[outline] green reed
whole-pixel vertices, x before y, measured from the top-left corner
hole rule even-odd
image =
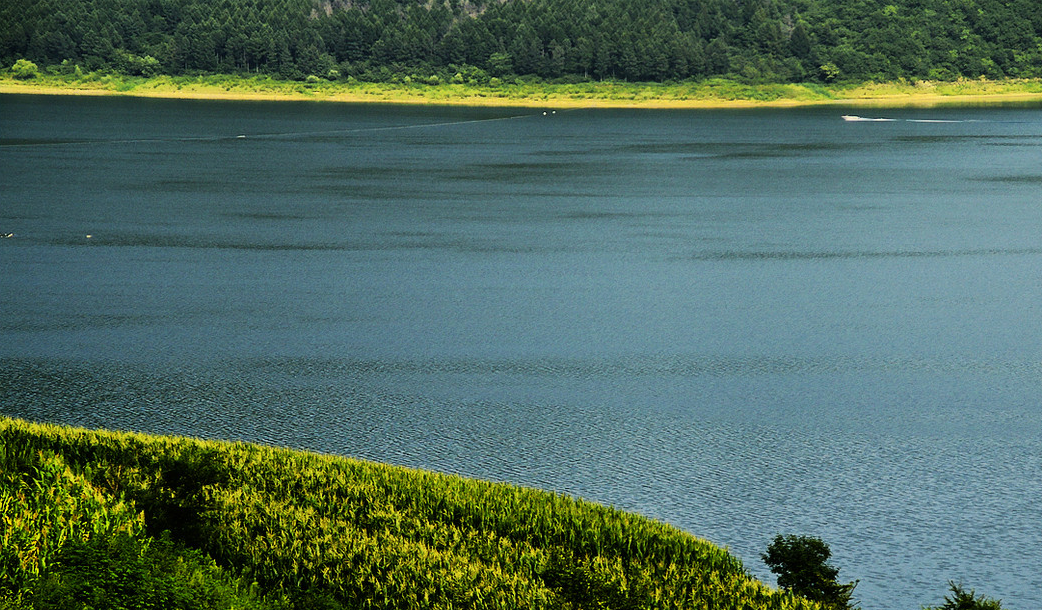
[[[753,579],[738,560],[719,547],[667,525],[640,516],[555,493],[345,458],[256,445],[76,429],[0,418],[0,506],[3,510],[1,582],[27,587],[48,569],[67,541],[126,534],[144,539],[166,535],[212,558],[216,564],[272,600],[295,607],[383,609],[470,608],[685,608],[814,609],[818,605],[773,589]]]

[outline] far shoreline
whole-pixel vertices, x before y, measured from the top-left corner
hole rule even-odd
[[[111,96],[191,100],[294,101],[475,107],[514,107],[568,109],[728,109],[833,106],[876,108],[924,108],[954,105],[988,105],[1042,102],[1042,80],[978,81],[895,83],[867,83],[855,85],[781,84],[745,85],[720,78],[698,83],[626,83],[611,81],[572,84],[526,83],[498,87],[455,84],[428,85],[278,81],[269,78],[222,75],[191,77],[127,77],[112,75],[82,77],[42,75],[35,79],[17,80],[5,75],[0,76],[0,94]]]

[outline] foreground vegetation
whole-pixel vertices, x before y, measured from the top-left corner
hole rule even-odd
[[[0,70],[0,92],[118,95],[158,97],[246,99],[288,99],[361,102],[556,107],[702,107],[767,105],[782,106],[813,104],[880,105],[929,105],[997,101],[1042,100],[1042,79],[984,80],[945,82],[834,84],[747,84],[722,78],[665,83],[632,83],[613,81],[574,83],[548,82],[533,78],[485,84],[445,83],[428,84],[418,78],[409,82],[371,83],[353,80],[334,82],[316,79],[305,82],[275,79],[269,76],[223,75],[142,77],[100,72],[63,72],[59,69],[45,70],[23,60],[16,69]]]
[[[758,583],[727,551],[656,521],[551,493],[341,458],[253,445],[75,429],[0,418],[0,608],[359,608],[726,608],[817,609],[823,606]]]

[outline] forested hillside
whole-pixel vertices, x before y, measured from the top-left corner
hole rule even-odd
[[[129,74],[264,73],[289,79],[317,78],[386,81],[420,78],[425,81],[483,82],[529,75],[550,79],[576,80],[613,78],[635,81],[656,81],[726,75],[753,82],[1042,77],[1042,10],[1035,0],[7,0],[0,7],[0,57],[5,68],[21,58],[66,71],[112,70]]]

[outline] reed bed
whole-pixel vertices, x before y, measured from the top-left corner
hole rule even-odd
[[[816,609],[816,604],[773,589],[753,579],[738,560],[719,547],[660,522],[555,493],[339,457],[257,445],[81,429],[0,418],[0,597],[16,607],[47,582],[47,573],[61,568],[64,547],[123,536],[142,541],[171,540],[185,553],[193,554],[259,608],[440,609],[589,608]]]

